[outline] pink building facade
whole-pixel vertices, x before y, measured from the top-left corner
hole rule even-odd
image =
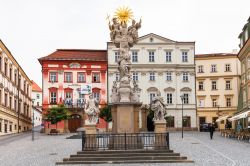
[[[57,129],[61,132],[68,132],[66,131],[75,132],[76,129],[84,125],[84,119],[86,118],[84,112],[85,108],[84,107],[88,99],[90,93],[98,100],[100,104],[100,108],[105,106],[107,103],[107,54],[106,50],[92,50],[70,49],[59,49],[51,54],[45,57],[40,58],[39,61],[42,67],[43,101],[42,105],[43,115],[45,114],[48,109],[58,105],[63,104],[67,109],[70,116],[70,120],[62,121],[57,124]],[[97,128],[104,131],[107,126],[106,122],[102,119],[99,119],[99,123],[97,124]],[[51,131],[49,130],[56,127],[49,123],[44,121],[43,124],[46,132]]]

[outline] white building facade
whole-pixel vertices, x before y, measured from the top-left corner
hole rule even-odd
[[[32,113],[34,113],[34,116],[32,117],[34,121],[34,126],[37,127],[35,126],[40,126],[42,123],[42,90],[33,80],[32,82],[32,100],[33,104],[32,109]]]
[[[167,127],[170,129],[177,130],[182,127],[182,101],[180,96],[183,95],[183,125],[186,130],[196,129],[196,110],[195,87],[195,64],[194,62],[195,42],[177,42],[152,33],[147,35],[140,37],[137,44],[131,49],[132,75],[131,79],[136,81],[142,90],[140,99],[143,104],[149,104],[152,98],[157,95],[161,95],[164,99],[164,101],[167,105]],[[119,57],[118,49],[112,43],[108,43],[108,80],[109,102],[112,86],[112,81],[119,81],[119,77],[117,67],[117,61]]]

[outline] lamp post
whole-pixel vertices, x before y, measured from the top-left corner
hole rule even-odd
[[[184,95],[179,96],[181,97],[182,105],[182,139],[183,137],[183,105]]]
[[[32,118],[32,141],[34,141],[34,119],[35,121],[34,114],[34,110],[33,106],[34,108],[34,103],[35,99],[32,99],[32,115],[33,113]]]

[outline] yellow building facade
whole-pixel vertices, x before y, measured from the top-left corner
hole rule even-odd
[[[20,66],[11,53],[0,39],[0,136],[3,135],[11,134],[30,130],[32,125],[31,116],[32,105],[31,94],[32,90],[31,81]]]
[[[225,125],[229,122],[225,118],[232,116],[237,110],[239,89],[240,87],[240,75],[241,73],[240,62],[237,57],[237,54],[229,54],[220,53],[216,54],[203,54],[195,55],[196,67],[196,88],[197,110],[197,120],[198,126],[204,123],[215,123],[215,126],[220,129],[225,129]],[[220,117],[220,121],[216,120]]]

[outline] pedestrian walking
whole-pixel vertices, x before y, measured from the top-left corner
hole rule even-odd
[[[212,123],[209,128],[210,134],[210,138],[212,141],[213,137],[213,134],[215,130],[214,123]]]

